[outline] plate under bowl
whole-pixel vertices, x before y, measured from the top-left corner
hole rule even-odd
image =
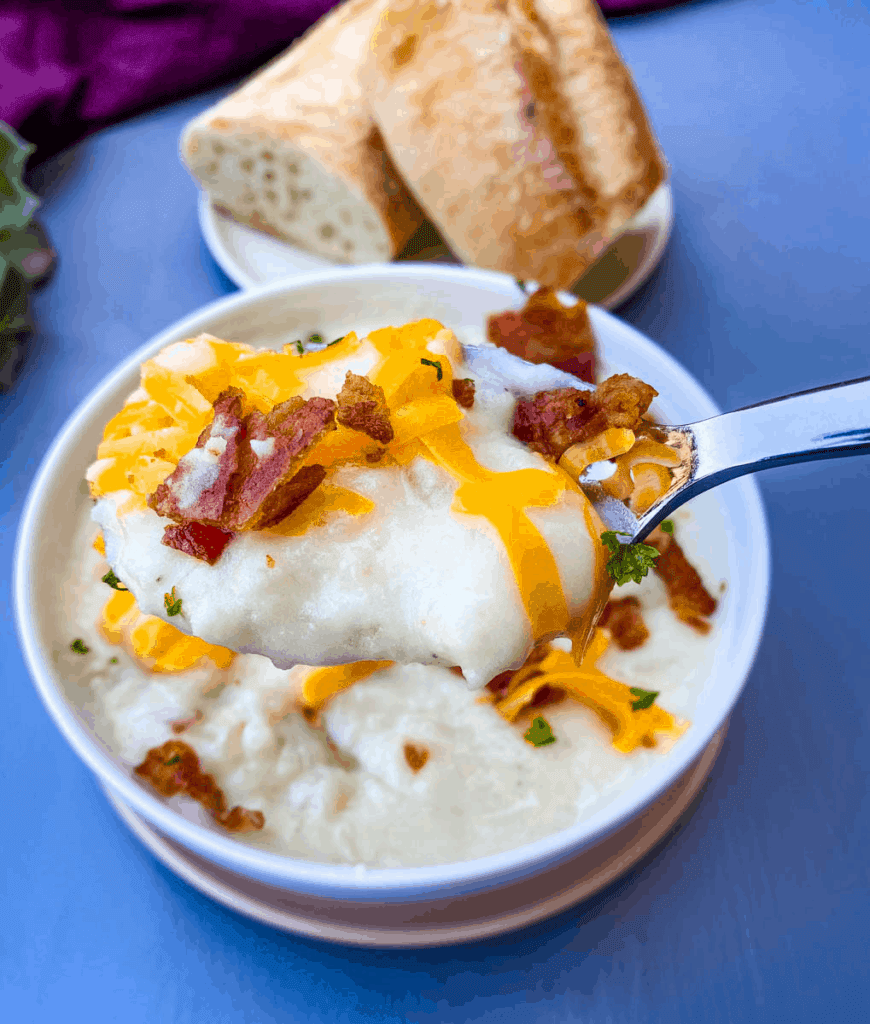
[[[610,310],[626,300],[646,282],[662,258],[673,227],[673,195],[670,184],[666,182],[656,190],[642,209],[629,221],[624,230],[572,289],[575,294]],[[216,209],[205,193],[201,193],[198,212],[201,231],[212,256],[227,276],[242,289],[339,266],[334,262],[240,223]],[[423,228],[411,241],[396,263],[415,262],[456,264],[455,260],[446,247]]]
[[[522,305],[522,294],[505,275],[455,267],[393,264],[326,271],[242,292],[210,304],[159,334],[118,368],[81,405],[58,436],[38,472],[22,516],[15,561],[16,614],[21,642],[34,682],[51,716],[78,754],[108,788],[159,831],[202,859],[258,882],[319,898],[406,902],[478,893],[541,873],[595,845],[648,808],[699,758],[729,715],[750,670],[761,635],[769,590],[768,532],[757,488],[751,479],[733,481],[696,499],[692,506],[712,577],[730,581],[717,613],[717,628],[702,692],[690,716],[692,725],[670,752],[607,805],[570,828],[533,843],[477,860],[411,868],[375,869],[303,861],[258,849],[184,818],[132,776],[117,756],[102,742],[74,690],[58,670],[56,656],[66,622],[55,582],[58,566],[69,550],[76,519],[90,504],[83,478],[101,437],[103,425],[138,384],[140,364],[166,345],[206,331],[231,340],[276,347],[309,330],[332,337],[431,316],[465,336],[481,329],[487,314]],[[684,423],[716,414],[716,406],[695,380],[661,348],[602,309],[590,309],[604,363],[612,369],[628,370],[655,385],[662,394],[653,409],[665,422]]]

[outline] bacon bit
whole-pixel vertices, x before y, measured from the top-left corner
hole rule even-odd
[[[162,540],[162,544],[214,565],[221,556],[226,547],[235,535],[231,533],[201,522],[192,522],[182,525],[172,525],[165,528]]]
[[[212,775],[202,772],[197,754],[189,745],[179,740],[169,740],[160,747],[149,750],[144,761],[134,769],[136,774],[145,779],[163,796],[168,797],[183,793],[200,803],[218,822],[229,831],[243,832],[262,829],[265,823],[262,813],[237,806],[227,810],[225,796]]]
[[[263,813],[259,811],[253,811],[240,806],[236,806],[218,817],[219,823],[228,831],[240,834],[260,830],[264,827],[265,821]]]
[[[226,525],[233,530],[259,530],[275,525],[302,503],[324,479],[327,471],[320,465],[301,467],[307,452],[329,431],[335,429],[335,402],[317,396],[306,401],[297,396],[277,405],[266,416],[255,410],[245,420],[247,436],[240,446],[238,476],[230,502]],[[270,447],[258,456],[254,442],[263,442]]]
[[[244,434],[244,427],[241,417],[243,393],[240,389],[231,387],[220,394],[214,404],[213,422],[202,431],[193,450],[182,457],[173,472],[147,499],[149,508],[181,525],[196,521],[216,527],[226,527],[224,511],[238,465],[240,441]],[[190,490],[196,486],[196,475],[203,473],[203,465],[210,462],[218,468],[217,477],[211,485],[203,489],[191,500]],[[208,454],[203,458],[192,453],[203,450]]]
[[[707,634],[712,626],[707,618],[717,609],[717,601],[706,589],[698,573],[690,563],[672,534],[668,534],[658,528],[651,533],[646,542],[661,552],[654,565],[655,572],[662,580],[667,590],[669,603],[677,618],[700,633]]]
[[[390,422],[389,414],[383,389],[371,383],[367,377],[348,371],[341,391],[337,397],[338,412],[336,416],[338,423],[349,428],[366,434],[383,445],[393,440],[394,432]]]
[[[415,774],[419,772],[425,765],[429,758],[429,751],[425,748],[421,748],[409,743],[405,743],[403,749],[405,759],[408,765]]]
[[[552,363],[590,383],[595,383],[595,338],[588,315],[587,304],[581,300],[573,307],[564,306],[551,288],[541,288],[529,297],[522,311],[509,311],[488,318],[487,339],[531,363]]]
[[[452,382],[452,394],[457,403],[463,408],[468,409],[473,408],[475,397],[475,382],[469,378],[460,379],[456,378]]]
[[[374,451],[366,453],[366,461],[371,464],[375,464],[381,461],[386,453],[386,449],[379,448]]]
[[[509,688],[510,682],[514,675],[514,671],[510,670],[499,674],[487,683],[486,687],[499,699],[505,695]]]
[[[305,401],[297,396],[276,406],[266,415],[256,410],[241,421],[243,391],[229,387],[214,403],[214,422],[202,432],[194,449],[206,449],[218,470],[217,481],[190,500],[189,490],[196,485],[194,473],[201,472],[200,461],[209,462],[209,456],[184,455],[173,473],[147,498],[150,507],[183,527],[198,523],[226,533],[244,530],[264,529],[277,523],[297,507],[321,482],[326,474],[322,466],[302,466],[306,453],[328,430],[335,429],[334,414],[335,402],[317,397]],[[206,534],[207,540],[199,542],[188,533],[169,532],[165,543],[210,562],[209,549],[218,545],[218,536]]]
[[[204,717],[202,711],[196,710],[193,715],[185,719],[180,719],[170,723],[172,732],[177,735],[183,733],[189,728],[199,723]]]
[[[266,557],[267,566],[270,568],[274,568],[276,563],[273,557],[267,554]]]
[[[635,429],[657,393],[653,388],[638,379],[625,374],[611,376],[594,391],[587,392],[572,388],[540,392],[531,399],[518,402],[515,412],[513,432],[516,437],[547,458],[558,459],[571,446],[586,440],[610,428]]]
[[[535,694],[527,707],[533,709],[549,706],[562,702],[567,696],[566,691],[556,687],[552,687],[545,683]]]
[[[609,631],[614,642],[623,650],[633,650],[642,646],[650,635],[643,618],[639,599],[632,596],[609,601],[598,624]]]

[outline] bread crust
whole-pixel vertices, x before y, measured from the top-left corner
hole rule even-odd
[[[360,73],[374,114],[396,165],[449,245],[464,261],[557,288],[566,288],[579,278],[663,178],[663,167],[633,85],[591,0],[549,0],[545,18],[530,0],[387,0],[372,42],[372,57]],[[619,122],[606,132],[589,111],[606,97]],[[587,58],[598,71],[585,77],[579,72]],[[595,94],[575,94],[594,84]]]

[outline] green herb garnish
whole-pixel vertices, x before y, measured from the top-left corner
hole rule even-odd
[[[632,702],[632,710],[635,711],[645,710],[651,706],[659,695],[660,691],[648,691],[638,687],[630,687],[630,693],[639,699]]]
[[[443,377],[442,365],[440,361],[434,361],[423,358],[420,359],[421,364],[433,367],[437,370],[437,381],[441,381]]]
[[[114,589],[121,591],[126,591],[130,588],[126,588],[120,581],[112,570],[108,570],[110,571],[102,577],[102,581]]]
[[[670,520],[664,520],[660,525],[660,527],[664,533],[669,534],[673,534],[674,530],[674,523]]]
[[[536,717],[527,731],[524,735],[525,740],[532,744],[533,746],[538,747],[550,744],[557,740],[553,733],[550,726],[544,718],[540,717]]]
[[[113,657],[109,660],[111,664],[116,664],[118,663],[118,659],[117,657]]]
[[[605,531],[601,536],[601,542],[611,550],[611,556],[606,565],[607,571],[620,587],[631,579],[638,584],[648,573],[659,553],[655,547],[641,543],[623,544],[617,539],[617,535],[631,536],[623,531]]]
[[[521,279],[515,278],[515,282],[520,289],[525,292],[526,290],[526,282]]]
[[[182,600],[176,597],[176,589],[174,586],[170,593],[164,593],[164,603],[167,614],[171,617],[180,614],[182,610]]]
[[[166,766],[171,766],[177,763],[181,760],[181,756],[178,754],[176,754],[165,763]]]
[[[304,348],[303,344],[301,340],[297,339],[294,343],[297,351],[299,355],[304,355]]]
[[[314,344],[322,344],[323,340],[322,336],[318,333],[314,333],[309,335],[308,342]]]
[[[76,638],[70,645],[71,650],[76,653],[83,655],[89,653],[90,649],[81,638]]]
[[[332,346],[337,344],[344,339],[345,336],[340,336],[342,337],[337,338],[328,344],[327,347],[332,347]]]

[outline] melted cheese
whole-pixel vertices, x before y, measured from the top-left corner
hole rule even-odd
[[[509,721],[514,721],[544,685],[561,689],[596,712],[611,729],[613,746],[622,753],[629,753],[641,746],[655,746],[657,732],[677,736],[685,729],[685,724],[678,725],[673,716],[654,703],[649,708],[634,710],[633,705],[637,700],[630,687],[611,678],[595,666],[608,648],[607,635],[600,628],[595,633],[580,663],[576,664],[569,653],[552,647],[542,661],[526,667],[512,677],[508,692],[503,698],[492,701],[501,715]]]
[[[101,616],[100,627],[104,637],[112,644],[123,645],[147,668],[156,672],[181,672],[193,666],[204,657],[208,657],[219,669],[229,667],[235,654],[226,648],[208,644],[197,638],[188,636],[156,616],[144,616],[137,607],[134,595],[128,591],[116,591],[105,604]]]

